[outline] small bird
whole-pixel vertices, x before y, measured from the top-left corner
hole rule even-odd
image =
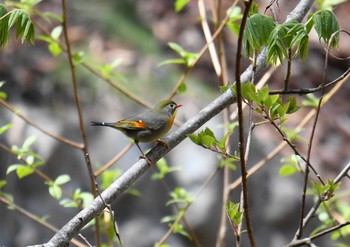
[[[139,142],[158,142],[168,148],[168,144],[158,139],[167,133],[171,129],[176,115],[177,109],[183,105],[177,104],[172,100],[168,99],[160,102],[154,108],[132,116],[114,123],[96,122],[91,122],[91,126],[106,126],[114,128],[120,131],[133,140],[142,154],[142,157],[145,158],[149,165],[151,164],[150,160],[146,157],[139,145]]]

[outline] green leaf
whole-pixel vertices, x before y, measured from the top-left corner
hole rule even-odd
[[[269,109],[273,106],[275,105],[275,104],[280,98],[278,94],[269,96],[268,97],[264,102],[265,107],[268,109]]]
[[[35,157],[31,155],[28,155],[25,160],[27,161],[25,162],[29,165],[33,165],[34,161],[35,161]]]
[[[237,168],[235,164],[236,162],[240,160],[239,157],[223,157],[225,158],[220,158],[220,163],[219,167],[221,168],[225,167],[229,167],[232,170],[237,170]]]
[[[182,224],[178,223],[176,224],[175,224],[173,232],[176,233],[178,233],[190,239],[191,239],[191,238],[190,234],[187,233],[184,228]]]
[[[154,180],[160,180],[164,178],[167,174],[180,170],[180,168],[178,167],[169,167],[165,159],[163,158],[161,158],[157,163],[158,172],[152,174],[151,179]]]
[[[81,191],[79,188],[75,190],[73,194],[73,198],[76,203],[76,207],[80,207],[81,206],[85,208],[88,205],[93,201],[94,197],[90,192],[81,192]]]
[[[60,35],[61,36],[63,29],[62,25],[61,25],[54,27],[52,30],[50,35],[53,40],[59,40]]]
[[[185,93],[187,90],[187,86],[184,82],[182,83],[181,83],[177,90],[177,93],[182,94],[180,93]]]
[[[101,175],[101,185],[100,185],[102,190],[103,190],[109,187],[113,182],[119,178],[122,172],[121,171],[119,168],[114,168],[116,169],[111,169],[104,171]]]
[[[193,134],[188,134],[188,136],[192,142],[193,142],[198,145],[201,145],[201,141],[199,137],[197,136],[199,135]]]
[[[19,165],[16,170],[16,173],[19,179],[21,179],[27,176],[32,174],[34,171],[34,169],[32,167],[24,165]]]
[[[215,142],[215,138],[211,137],[213,136],[207,135],[205,136],[203,136],[202,139],[202,144],[207,147],[212,147]]]
[[[250,102],[254,102],[260,104],[258,95],[257,97],[256,89],[254,84],[250,82],[248,82],[241,85],[242,96],[247,100]]]
[[[54,183],[58,185],[62,185],[70,181],[71,180],[69,175],[65,174],[59,176],[55,179]]]
[[[169,45],[169,47],[179,54],[183,59],[183,63],[187,65],[187,67],[188,67],[192,66],[193,63],[196,59],[198,55],[197,53],[191,53],[187,51],[186,51],[179,45],[175,43],[171,42],[167,45]],[[162,64],[164,64],[163,62]]]
[[[268,97],[269,95],[269,89],[267,85],[263,87],[264,88],[259,89],[257,93],[259,100],[260,103],[263,104],[264,104],[264,103]]]
[[[55,183],[49,183],[49,194],[54,198],[58,200],[62,197],[62,190],[60,186]]]
[[[184,64],[186,63],[184,59],[178,58],[180,59],[169,59],[162,62],[158,64],[159,67],[164,65],[171,64]]]
[[[75,52],[73,55],[73,64],[76,66],[80,64],[84,61],[84,52],[82,51],[78,51],[80,52]]]
[[[23,144],[21,149],[25,151],[27,151],[31,145],[35,143],[36,139],[36,136],[32,136],[34,135],[30,136],[25,140],[25,142]]]
[[[22,17],[22,10],[18,9],[14,9],[11,13],[11,14],[8,21],[8,29],[10,29],[15,23],[16,21],[17,23],[18,19],[21,19]]]
[[[175,10],[176,12],[180,12],[190,1],[191,0],[176,0],[175,3]]]
[[[0,180],[0,192],[2,188],[6,186],[7,182],[6,180]],[[1,195],[1,191],[0,193]]]
[[[317,108],[319,103],[319,98],[318,98],[313,94],[307,94],[306,97],[308,98],[302,101],[302,105],[306,106],[310,106],[314,108]]]
[[[234,203],[230,201],[229,200],[226,204],[226,210],[229,217],[231,221],[232,222],[236,225],[239,225],[241,223],[243,215],[243,211],[240,211],[240,204],[238,203]]]
[[[244,50],[246,56],[251,56],[257,51],[259,52],[264,45],[265,47],[268,43],[269,37],[271,33],[275,27],[275,23],[272,17],[260,14],[254,14],[247,19],[243,40]]]
[[[326,44],[328,44],[333,33],[339,31],[339,24],[333,12],[329,10],[321,10],[317,12],[316,12],[313,17],[315,29],[318,35],[319,39],[323,39],[324,40]],[[339,32],[334,38],[332,42],[331,47],[334,48],[338,46],[339,44]]]
[[[9,123],[5,125],[1,127],[0,128],[0,135],[4,133],[12,127],[12,123]]]
[[[279,173],[282,176],[288,176],[292,175],[299,170],[293,165],[287,164],[288,165],[284,165],[280,168]]]
[[[22,43],[25,41],[29,41],[30,43],[34,43],[35,36],[34,33],[34,26],[28,14],[24,11],[20,9],[14,9],[14,10],[10,12],[10,15],[8,23],[8,31],[12,26],[16,25],[16,37],[17,39],[20,35],[22,37],[21,39]]]
[[[277,25],[271,33],[268,40],[268,52],[267,59],[268,63],[273,64],[277,64],[277,62],[283,63],[284,59],[289,56],[288,55],[287,47],[285,44],[286,41],[285,38],[289,28],[292,23],[293,22],[288,22],[281,25]]]
[[[220,92],[223,93],[228,90],[231,86],[229,83],[223,86],[219,86]]]
[[[296,101],[296,97],[292,96],[288,98],[289,108],[288,106],[287,114],[291,114],[294,113],[300,109],[300,105],[299,107],[297,100]]]
[[[60,55],[62,53],[62,49],[61,49],[60,45],[54,42],[53,42],[49,43],[49,44],[48,48],[51,54],[56,57]]]
[[[1,48],[7,43],[9,39],[8,24],[9,16],[6,14],[8,13],[6,9],[3,4],[0,4],[0,48]]]
[[[77,205],[75,201],[70,199],[62,199],[59,204],[64,207],[69,208],[73,207],[77,207]]]
[[[20,164],[12,164],[14,165],[10,165],[7,169],[6,173],[7,175],[13,171],[17,170],[18,167],[22,165]]]
[[[193,197],[189,195],[185,189],[180,187],[176,187],[171,193],[170,191],[170,197],[173,198],[166,203],[167,206],[176,203],[189,203],[193,201],[194,199]]]
[[[229,16],[229,19],[227,23],[226,24],[233,33],[238,36],[239,35],[240,27],[239,21],[242,19],[243,15],[240,7],[234,6],[235,7],[230,7],[227,11],[227,16]]]

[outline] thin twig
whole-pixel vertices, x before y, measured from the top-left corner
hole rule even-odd
[[[68,32],[68,26],[67,7],[66,0],[62,0],[62,4],[63,24],[62,22],[65,43],[67,50],[68,61],[69,63],[73,88],[75,103],[77,110],[79,121],[79,126],[81,137],[82,137],[83,145],[82,149],[87,167],[90,177],[91,192],[92,192],[95,198],[98,195],[97,182],[95,178],[92,166],[88,149],[88,146],[85,129],[82,110],[78,92],[78,85],[76,76],[75,71],[75,66],[73,60],[73,55],[71,50]],[[99,246],[101,245],[101,239],[99,222],[99,218],[95,216],[95,235],[96,245]]]
[[[294,152],[297,155],[304,161],[305,161],[307,167],[311,168],[311,169],[322,184],[325,185],[325,183],[322,178],[310,162],[299,152],[294,144],[289,140],[285,134],[281,129],[274,121],[269,115],[269,114],[266,110],[265,112],[266,116],[270,122],[276,129],[280,134],[282,137],[283,141],[285,141]]]
[[[291,73],[292,57],[292,51],[290,47],[288,50],[287,70],[287,72],[284,79],[284,90],[288,90],[288,86]]]
[[[63,137],[55,134],[43,128],[37,124],[35,123],[30,119],[25,116],[17,109],[16,109],[11,105],[2,99],[0,97],[0,104],[4,106],[14,114],[33,127],[37,129],[43,133],[49,136],[58,141],[68,145],[75,148],[81,149],[83,145],[84,144],[78,143]]]
[[[309,170],[309,165],[310,163],[312,146],[318,120],[320,114],[323,98],[325,91],[325,87],[327,71],[328,63],[328,56],[330,48],[330,46],[333,40],[334,36],[334,33],[331,37],[327,46],[326,55],[325,53],[324,70],[322,84],[321,96],[319,100],[317,110],[316,108],[316,113],[315,118],[311,132],[308,149],[307,152],[307,160],[304,177],[304,184],[302,197],[301,212],[300,218],[299,231],[297,235],[297,239],[301,239],[303,232],[303,224],[306,202],[306,196],[308,180]]]
[[[243,205],[244,209],[244,213],[247,230],[251,247],[256,247],[255,240],[253,234],[253,230],[251,221],[250,216],[249,197],[247,179],[247,175],[245,157],[245,152],[244,129],[244,125],[242,106],[241,78],[240,64],[241,66],[242,47],[244,31],[250,7],[252,3],[252,0],[247,1],[249,2],[245,2],[245,8],[241,24],[238,40],[236,56],[236,69],[235,74],[236,78],[237,98],[238,115],[239,127],[239,145],[240,155],[241,173],[242,181],[243,199],[244,203]]]
[[[299,240],[295,240],[288,244],[283,247],[291,247],[302,246],[311,244],[314,239],[318,238],[327,234],[335,231],[344,227],[348,225],[350,225],[350,221],[349,221],[342,223],[324,230],[318,233],[307,238],[304,238]]]
[[[293,94],[304,95],[316,92],[320,90],[324,87],[325,88],[327,88],[343,80],[350,72],[350,68],[348,68],[343,74],[334,80],[324,85],[325,84],[322,84],[314,88],[293,89],[283,90],[272,90],[268,93],[271,95],[276,94]]]

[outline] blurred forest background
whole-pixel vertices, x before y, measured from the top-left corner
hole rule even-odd
[[[111,80],[151,106],[168,97],[184,71],[184,65],[159,65],[162,61],[179,56],[167,44],[174,41],[188,51],[199,52],[206,43],[199,18],[197,1],[192,1],[180,12],[174,11],[174,1],[164,0],[137,1],[133,0],[103,1],[75,0],[68,2],[68,13],[70,41],[74,52],[83,52],[83,60],[101,72],[109,74]],[[79,143],[81,138],[69,67],[65,52],[55,57],[49,52],[47,42],[36,40],[34,45],[15,41],[13,33],[10,41],[0,53],[0,81],[6,82],[1,88],[8,96],[6,101],[22,114],[49,131]],[[189,194],[195,195],[209,176],[218,166],[218,155],[185,140],[165,157],[167,164],[180,169],[166,176],[163,180],[151,180],[152,175],[158,171],[155,165],[133,187],[112,205],[115,211],[121,236],[126,247],[151,246],[168,231],[168,223],[161,223],[161,219],[176,212],[174,207],[165,205],[170,198],[167,191],[179,186],[186,188]],[[280,176],[281,158],[293,154],[291,149],[285,148],[263,168],[250,178],[250,197],[254,231],[258,246],[280,247],[291,240],[298,226],[303,175],[297,174],[286,177]],[[83,66],[77,66],[78,88],[91,160],[96,171],[108,162],[117,154],[130,144],[130,140],[119,132],[111,129],[89,127],[91,121],[115,121],[142,110],[145,106],[121,92]],[[0,136],[0,144],[10,148],[14,145],[21,147],[30,136],[36,136],[35,143],[30,147],[44,159],[45,165],[38,169],[52,179],[64,174],[69,174],[71,180],[61,187],[70,193],[78,188],[85,192],[90,192],[89,175],[85,165],[83,153],[50,137],[27,123],[1,105],[0,110],[0,127],[11,122],[13,127]],[[349,104],[350,86],[347,82],[333,99],[322,109],[313,146],[312,161],[325,178],[333,179],[350,160],[350,109]],[[43,178],[34,174],[19,180],[15,172],[5,174],[9,166],[20,162],[14,155],[0,148],[0,179],[8,181],[4,191],[13,195],[16,204],[59,228],[80,210],[62,207],[48,192],[48,188]],[[186,87],[173,99],[184,106],[177,112],[178,123],[186,121],[220,94],[220,84],[207,51],[185,80]],[[223,173],[220,169],[186,214],[186,219],[202,246],[215,246],[220,222]],[[0,246],[24,246],[46,242],[54,233],[50,230],[15,210],[8,209],[8,205],[0,202]],[[310,38],[309,56],[305,61],[293,60],[290,88],[305,88],[318,86],[322,82],[324,67],[324,46],[313,33]],[[282,141],[276,130],[269,125],[263,125],[254,130],[248,164],[249,168],[262,159]],[[234,82],[237,37],[227,27],[222,33],[224,38],[228,72],[228,81]],[[114,175],[122,173],[138,159],[139,151],[133,145],[110,169]],[[338,77],[349,68],[349,62],[330,57],[326,82]],[[346,1],[334,9],[341,29],[350,30],[350,2]],[[269,89],[281,89],[287,66],[279,66],[268,81]],[[282,22],[298,1],[280,1],[275,10],[278,21]],[[46,0],[37,5],[36,9],[62,14],[61,1]],[[199,246],[180,234],[172,234],[166,242],[171,246]],[[340,57],[350,57],[350,38],[341,35],[339,49],[333,52]],[[222,139],[223,134],[222,115],[218,115],[206,124]],[[288,119],[287,126],[295,126],[302,121],[309,108],[303,108]],[[329,236],[325,236],[316,241],[320,246],[334,246]],[[37,19],[43,30],[51,30],[55,23],[47,23]],[[227,246],[233,246],[234,237],[229,228],[226,238]],[[93,239],[93,227],[81,231],[89,239]],[[231,195],[230,200],[239,202],[240,192],[236,189]],[[302,130],[302,136],[309,139],[311,123]],[[232,149],[237,150],[237,132],[231,140]],[[348,196],[350,186],[348,178],[342,183]],[[226,10],[233,2],[224,0],[221,9]],[[259,1],[262,13],[270,1]],[[304,154],[307,146],[300,140],[297,144]],[[232,181],[240,176],[239,170],[232,172]],[[309,227],[309,232],[319,225],[317,219]],[[144,149],[151,148],[153,144],[141,144]],[[350,238],[346,236],[344,242],[350,246]],[[251,63],[245,59],[242,66],[246,67]],[[241,246],[248,246],[245,236]],[[313,200],[310,196],[307,204],[311,206]],[[297,96],[300,103],[306,96]],[[39,28],[35,30],[37,34],[43,33]],[[99,176],[98,181],[103,188],[102,180]],[[259,72],[258,79],[265,74]],[[211,1],[205,1],[208,7]]]

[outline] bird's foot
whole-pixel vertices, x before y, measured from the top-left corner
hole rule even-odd
[[[144,155],[139,156],[140,159],[145,159],[149,167],[153,166],[152,165],[152,163],[151,159],[150,159],[146,156]]]
[[[159,139],[156,141],[156,142],[163,146],[167,149],[169,149],[169,144]]]

